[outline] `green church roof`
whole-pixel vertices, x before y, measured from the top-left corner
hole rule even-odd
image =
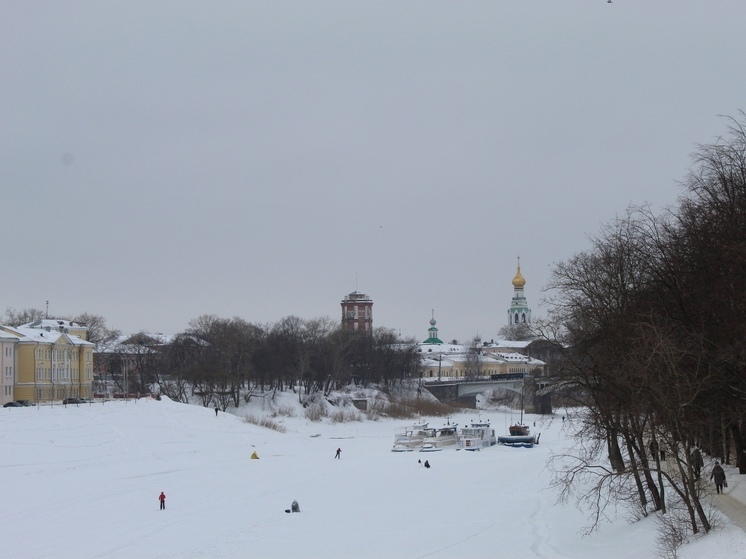
[[[433,345],[437,344],[441,345],[445,342],[436,337],[431,336],[423,342],[421,343],[426,344],[433,344]]]

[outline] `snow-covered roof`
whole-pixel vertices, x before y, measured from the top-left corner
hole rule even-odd
[[[79,329],[88,330],[85,325],[71,321],[62,319],[38,319],[38,320],[19,326],[19,328],[55,329],[59,330],[60,328],[75,329]]]
[[[499,340],[497,341],[493,341],[483,344],[482,348],[485,349],[498,348],[496,349],[502,348],[518,350],[522,350],[528,347],[534,340],[525,341],[509,340]]]
[[[20,338],[16,335],[12,334],[11,333],[0,330],[0,341],[16,341]]]
[[[422,342],[417,344],[418,352],[422,353],[447,354],[462,353],[466,351],[466,347],[459,344],[449,344],[445,343],[437,344],[426,343]]]
[[[126,354],[141,354],[146,352],[146,348],[153,346],[167,345],[172,342],[175,336],[158,333],[139,332],[134,334],[121,335],[115,340],[105,345],[100,345],[96,348],[97,353]],[[139,340],[145,341],[148,343],[138,343]]]
[[[173,340],[174,336],[165,334],[158,332],[157,333],[143,332],[145,331],[132,334],[120,336],[115,343],[120,344],[125,344],[131,340],[141,337],[145,337],[160,345],[164,345],[169,343]]]
[[[431,367],[434,368],[441,368],[441,369],[453,367],[454,363],[454,359],[450,355],[448,358],[444,358],[440,360],[434,358],[428,357],[424,357],[421,361],[421,366],[427,368]]]
[[[83,346],[94,346],[94,344],[84,340],[78,336],[54,329],[44,329],[36,327],[29,327],[23,326],[15,327],[3,326],[6,332],[15,333],[21,341],[30,341],[48,344],[56,344],[60,337],[65,337],[68,341],[74,345]]]
[[[490,352],[486,355],[492,356],[498,359],[502,360],[506,362],[519,363],[524,363],[538,366],[546,364],[543,361],[536,359],[530,357],[519,353],[511,352]]]

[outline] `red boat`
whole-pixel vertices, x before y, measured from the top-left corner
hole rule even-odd
[[[509,432],[511,436],[528,436],[530,431],[529,426],[520,424],[516,424],[509,427]]]

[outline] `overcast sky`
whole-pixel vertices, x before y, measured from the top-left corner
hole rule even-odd
[[[0,23],[0,180],[3,188],[1,310],[49,307],[49,315],[102,314],[113,329],[177,333],[202,313],[272,324],[285,316],[341,318],[340,299],[357,289],[374,299],[374,323],[424,340],[433,308],[442,339],[494,338],[506,322],[518,254],[534,316],[546,314],[540,301],[553,264],[587,248],[587,237],[632,204],[650,203],[657,209],[676,202],[696,144],[712,142],[727,129],[724,117],[746,107],[746,4],[740,1],[632,0],[441,2],[125,1],[4,1]]]

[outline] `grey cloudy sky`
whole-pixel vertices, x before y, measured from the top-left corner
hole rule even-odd
[[[506,322],[518,254],[534,316],[545,313],[540,301],[553,264],[587,248],[587,236],[632,204],[648,202],[659,208],[675,202],[696,144],[710,142],[727,130],[725,118],[746,107],[746,5],[741,1],[630,0],[443,2],[175,1],[69,2],[8,1],[0,19],[0,180],[3,190],[2,308],[50,307],[50,314],[101,313],[113,328],[177,333],[199,315],[239,316],[256,323],[275,322],[285,316],[339,318],[341,297],[357,289],[374,298],[374,323],[423,339],[434,308],[442,339],[494,338]]]

